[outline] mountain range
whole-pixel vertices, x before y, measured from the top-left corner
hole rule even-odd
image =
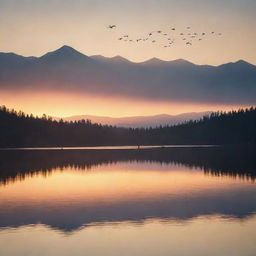
[[[177,115],[171,115],[165,114],[150,116],[142,116],[120,117],[110,117],[102,116],[84,115],[80,115],[61,118],[65,121],[76,121],[84,119],[85,120],[89,120],[93,123],[99,123],[105,125],[110,125],[120,127],[134,128],[147,127],[156,127],[162,125],[162,126],[169,125],[174,125],[182,123],[189,120],[197,120],[205,116],[210,114],[211,112],[193,112],[189,113],[185,113]],[[60,118],[53,117],[56,120],[60,120]]]
[[[26,89],[30,90],[63,91],[67,92],[84,93],[91,95],[107,95],[113,97],[122,97],[155,101],[177,102],[211,103],[234,104],[256,104],[256,66],[242,60],[233,63],[229,63],[218,66],[202,65],[197,65],[182,59],[171,61],[165,61],[155,58],[139,63],[135,63],[119,56],[109,58],[97,55],[89,57],[68,46],[64,46],[56,50],[48,53],[40,57],[25,57],[12,53],[0,53],[0,90],[22,90]]]

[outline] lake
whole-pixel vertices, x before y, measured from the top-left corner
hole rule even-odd
[[[255,147],[220,147],[184,146],[186,147],[146,148],[76,149],[52,150],[48,149],[6,150],[0,150],[0,256],[55,256],[60,255],[121,256],[181,256],[185,255],[196,256],[249,256],[256,255],[256,168]]]

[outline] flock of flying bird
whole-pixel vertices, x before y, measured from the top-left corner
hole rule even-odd
[[[201,41],[209,35],[216,36],[222,36],[222,33],[218,33],[214,31],[208,32],[210,33],[203,32],[197,33],[199,32],[193,32],[191,28],[192,27],[186,27],[185,32],[178,32],[175,27],[171,27],[169,33],[161,30],[154,31],[150,32],[144,37],[134,39],[132,38],[128,35],[124,35],[118,38],[117,39],[117,40],[125,42],[131,42],[129,43],[136,42],[134,43],[144,42],[148,41],[154,44],[158,42],[162,42],[161,38],[159,37],[155,37],[156,35],[161,36],[163,37],[165,42],[163,46],[161,43],[161,46],[165,48],[172,47],[172,45],[174,45],[177,40],[181,40],[185,45],[190,46],[194,43],[196,42],[200,42]],[[115,25],[110,25],[109,24],[108,29],[115,29],[118,27]]]

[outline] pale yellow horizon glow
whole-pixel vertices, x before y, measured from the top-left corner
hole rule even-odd
[[[60,92],[31,92],[25,91],[7,92],[1,91],[0,96],[0,105],[4,105],[9,108],[12,108],[23,111],[28,114],[33,113],[31,114],[41,116],[44,114],[55,117],[66,117],[78,115],[89,115],[115,117],[145,116],[149,116],[161,114],[167,114],[174,115],[191,112],[220,111],[225,111],[236,110],[242,107],[251,107],[248,105],[234,105],[212,104],[199,104],[187,102],[166,102],[150,100],[146,100],[123,98],[118,98],[112,97],[80,94]]]

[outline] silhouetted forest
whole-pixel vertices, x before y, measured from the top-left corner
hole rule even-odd
[[[91,123],[89,120],[84,120],[72,122],[56,121],[45,115],[39,118],[34,116],[8,109],[4,106],[0,108],[0,147],[42,147],[89,146],[124,145],[157,145],[180,144],[256,144],[256,108],[245,109],[229,112],[216,112],[197,121],[189,121],[179,125],[153,128],[123,128]]]

